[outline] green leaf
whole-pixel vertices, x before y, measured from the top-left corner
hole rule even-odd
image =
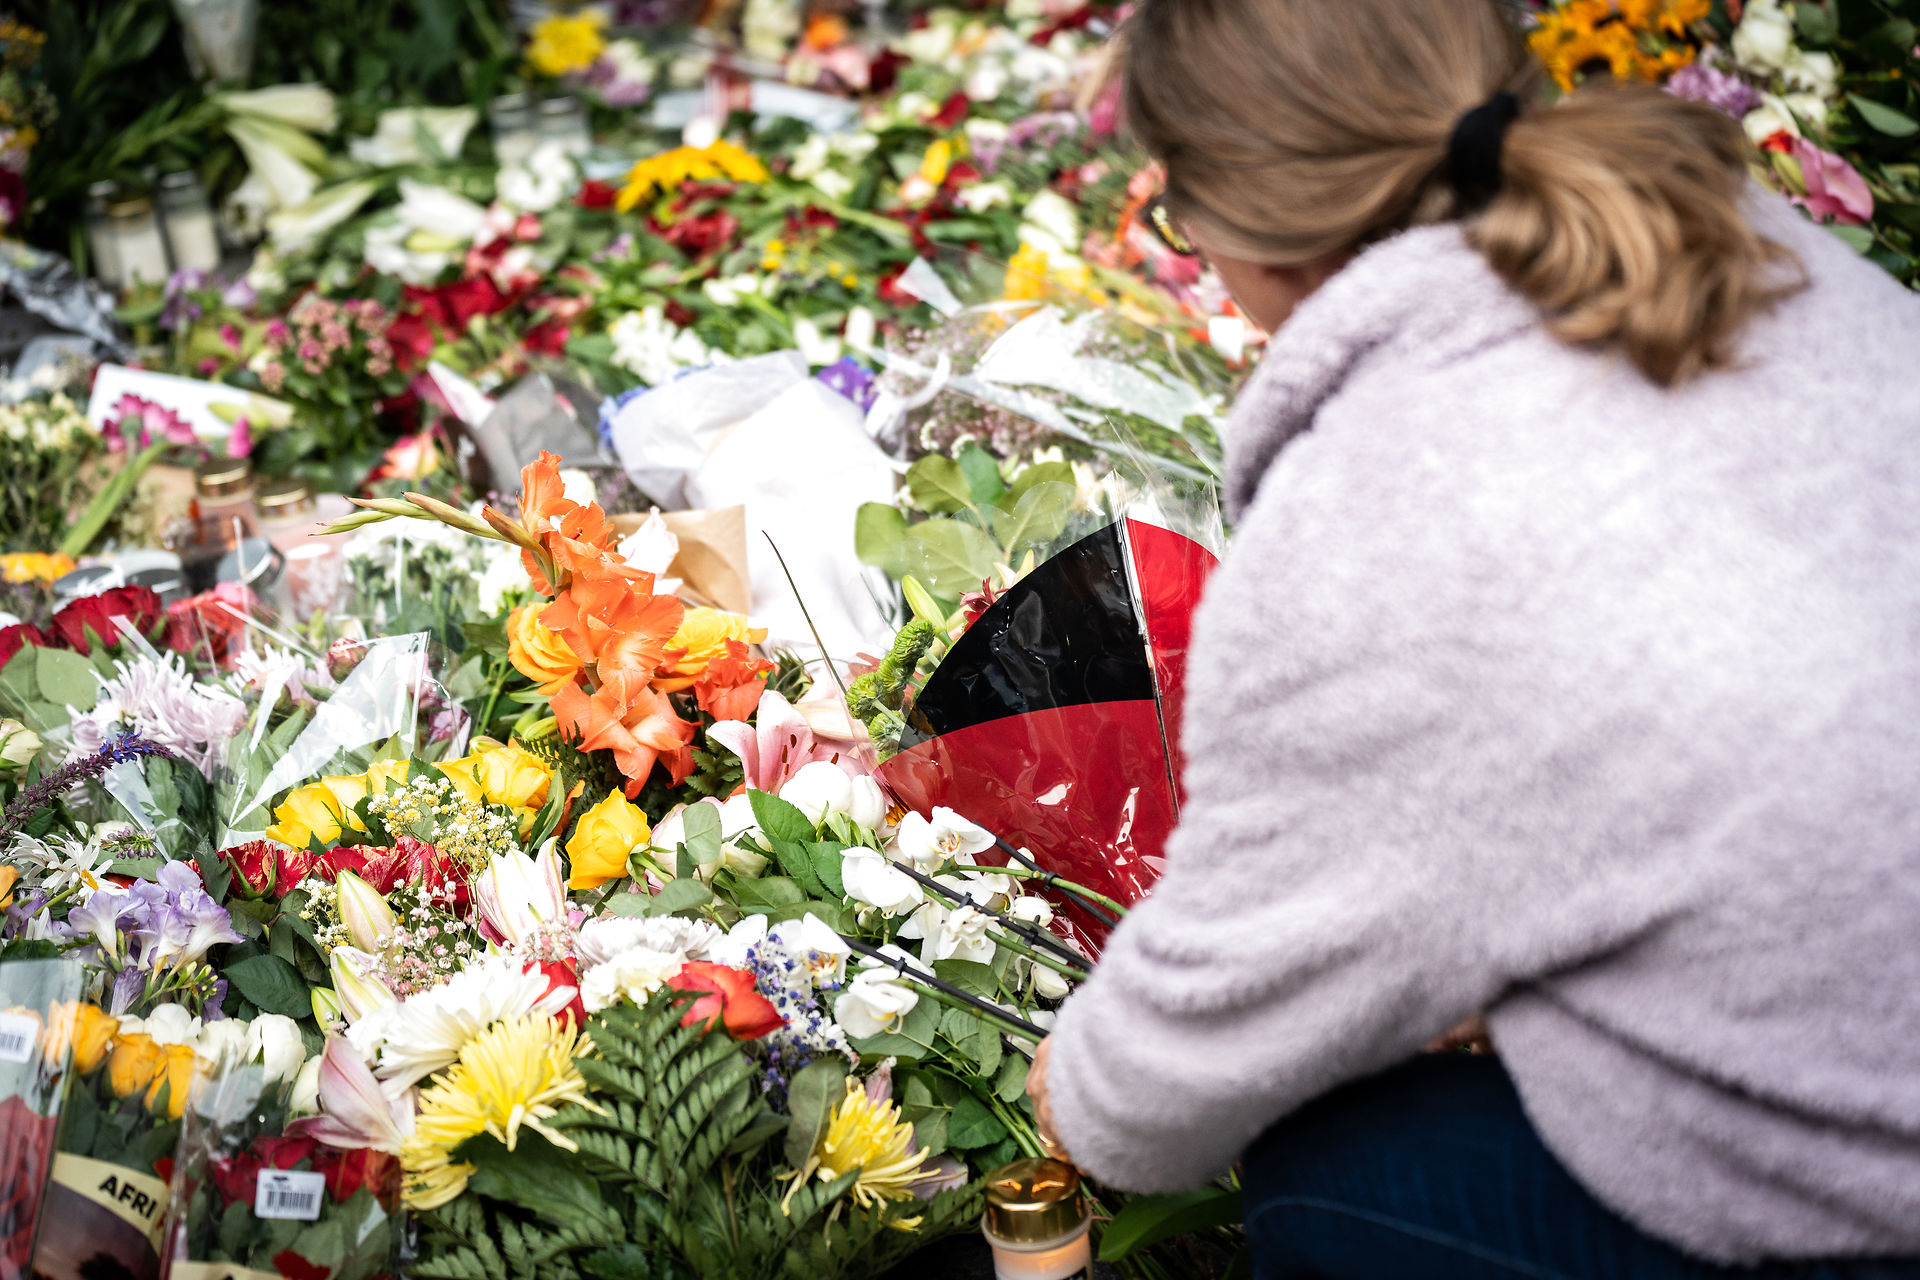
[[[649,900],[649,904],[644,914],[648,916],[668,916],[696,909],[713,901],[714,896],[708,886],[695,879],[676,879],[669,882]]]
[[[502,658],[509,656],[509,643],[505,623],[490,621],[463,621],[460,628],[469,648],[488,656]]]
[[[472,1192],[520,1206],[561,1226],[584,1225],[606,1220],[607,1213],[598,1182],[588,1174],[578,1156],[561,1151],[536,1134],[524,1131],[511,1152],[497,1139],[483,1133],[465,1142],[457,1150],[458,1158],[476,1165],[468,1186]]]
[[[816,1059],[793,1077],[789,1086],[788,1097],[790,1119],[785,1140],[784,1153],[787,1163],[795,1169],[803,1167],[816,1147],[819,1137],[826,1129],[834,1110],[845,1096],[846,1064],[841,1058],[828,1056]]]
[[[266,1011],[298,1019],[312,1014],[312,1005],[308,987],[291,964],[278,956],[266,954],[242,960],[227,967],[225,973],[229,981],[245,998]]]
[[[1011,487],[1001,505],[1010,509],[1013,503],[1038,484],[1048,482],[1059,482],[1077,487],[1077,482],[1071,465],[1065,462],[1049,461],[1028,466],[1016,476]]]
[[[781,876],[770,876],[757,879],[739,879],[734,882],[733,898],[739,909],[748,914],[764,914],[776,908],[805,902],[808,896],[794,880]]]
[[[1024,1095],[1030,1065],[1028,1060],[1018,1054],[1007,1054],[1004,1059],[996,1076],[994,1087],[995,1095],[1004,1102],[1015,1103]]]
[[[965,509],[972,502],[972,489],[959,464],[952,459],[938,454],[929,454],[913,464],[906,473],[906,481],[910,497],[917,507],[930,514],[946,514]]]
[[[841,866],[844,855],[844,846],[830,842],[814,842],[810,844],[812,871],[828,894],[836,898],[844,898],[846,894],[842,876]]]
[[[1901,112],[1883,104],[1856,94],[1849,94],[1847,99],[1865,122],[1883,134],[1894,137],[1909,137],[1920,131],[1920,123]]]
[[[973,1013],[958,1008],[949,1008],[942,1017],[941,1031],[974,1066],[978,1075],[992,1077],[999,1067],[1002,1055],[1001,1039],[998,1032]]]
[[[1872,248],[1874,243],[1872,231],[1867,227],[1835,223],[1825,224],[1825,229],[1844,242],[1857,252],[1864,254]]]
[[[991,454],[977,443],[969,440],[958,452],[957,463],[967,483],[972,505],[984,506],[996,503],[1006,490],[997,462]]]
[[[1833,15],[1822,5],[1805,0],[1798,0],[1793,6],[1795,24],[1805,42],[1815,45],[1829,44],[1838,36],[1837,28]]]
[[[815,838],[816,830],[814,823],[798,808],[772,794],[756,790],[749,790],[750,803],[759,829],[773,841],[809,842]]]
[[[1060,536],[1072,514],[1077,491],[1070,485],[1048,480],[1028,489],[1009,512],[995,512],[993,518],[995,533],[1010,560],[1017,557],[1023,548],[1043,544]]]
[[[35,676],[41,698],[58,706],[70,706],[82,710],[90,710],[98,699],[99,685],[92,667],[87,659],[74,652],[41,646],[37,651]]]
[[[988,999],[998,999],[999,987],[992,969],[988,964],[958,959],[935,961],[933,968],[937,977],[973,995]]]
[[[710,867],[720,863],[722,856],[722,830],[719,810],[712,804],[693,804],[682,810],[682,825],[685,847],[693,862],[703,867]]]
[[[949,1122],[948,1137],[949,1146],[956,1151],[971,1151],[998,1143],[1008,1136],[1006,1128],[986,1105],[969,1093],[960,1098],[955,1105]]]
[[[773,853],[782,870],[810,896],[817,896],[824,893],[824,888],[815,872],[810,842],[804,843],[796,841],[775,839],[770,842]]]
[[[855,549],[857,557],[864,563],[882,569],[891,577],[898,578],[904,571],[901,565],[901,545],[908,526],[906,516],[893,505],[868,502],[857,509],[855,527]]]
[[[1230,1188],[1211,1186],[1175,1194],[1130,1197],[1101,1234],[1099,1260],[1112,1263],[1172,1236],[1240,1223],[1242,1214],[1239,1192]]]
[[[955,519],[932,519],[910,527],[903,542],[902,557],[910,572],[925,582],[934,595],[952,599],[970,591],[977,591],[1003,556],[1000,546],[977,526]]]

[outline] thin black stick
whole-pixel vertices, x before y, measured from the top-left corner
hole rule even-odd
[[[770,536],[763,529],[763,534],[779,563],[807,623],[827,663],[830,674],[839,688],[847,705],[849,718],[853,715],[849,694],[816,626],[813,621],[782,554]]]
[[[993,838],[997,846],[1011,858],[1040,876],[1043,884],[1057,889],[1075,900],[1076,905],[1110,929],[1118,926],[1118,919],[1110,915],[1084,896],[1060,883],[1061,879],[1057,874],[1039,866],[1035,861],[996,833]]]
[[[1012,1028],[1014,1033],[1037,1042],[1046,1038],[1048,1033],[1043,1029],[993,1004],[942,980],[916,967],[910,969],[905,958],[885,954],[881,949],[854,938],[841,935],[843,941],[856,953],[881,961],[885,966],[893,968],[903,979],[908,978],[963,1004],[982,1016],[1001,1022]]]
[[[1067,945],[1030,922],[1018,920],[1008,913],[977,903],[970,896],[941,883],[910,866],[898,862],[890,864],[917,882],[955,903],[969,904],[998,921],[1004,927],[1033,945],[1050,950],[1060,959],[1080,970],[1086,960]],[[992,868],[978,868],[983,874],[992,874]]]

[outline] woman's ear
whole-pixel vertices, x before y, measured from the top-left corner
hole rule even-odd
[[[1343,266],[1351,255],[1346,253],[1332,255],[1304,264],[1273,264],[1233,258],[1210,253],[1207,260],[1217,270],[1242,314],[1263,331],[1271,333],[1278,329],[1297,306]]]

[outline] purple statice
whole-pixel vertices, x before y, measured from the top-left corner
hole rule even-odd
[[[1760,104],[1761,94],[1741,78],[1697,60],[1669,76],[1665,86],[1667,91],[1681,98],[1705,103],[1737,119],[1741,118]]]
[[[851,356],[844,357],[819,371],[815,379],[855,404],[864,413],[869,411],[878,398],[875,375]]]
[[[87,757],[70,761],[21,791],[0,815],[0,850],[4,850],[27,820],[36,812],[82,782],[99,778],[114,766],[125,761],[147,757],[173,758],[174,753],[162,746],[129,733],[111,736]]]

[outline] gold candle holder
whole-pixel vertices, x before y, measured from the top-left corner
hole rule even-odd
[[[982,1230],[993,1252],[996,1280],[1062,1280],[1091,1274],[1090,1226],[1092,1212],[1080,1192],[1080,1176],[1072,1166],[1054,1159],[1036,1158],[1017,1161],[992,1173],[986,1183],[987,1208],[982,1220]]]

